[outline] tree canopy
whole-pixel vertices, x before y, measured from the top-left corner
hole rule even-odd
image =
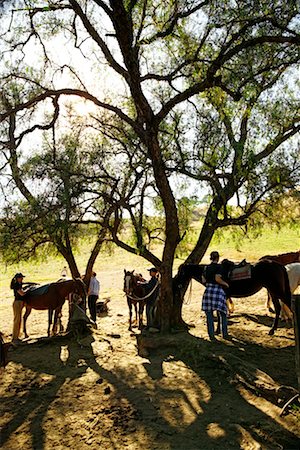
[[[198,196],[207,194],[207,212],[195,246],[186,258],[186,262],[199,263],[216,230],[229,225],[244,225],[267,204],[271,205],[282,193],[299,189],[299,136],[300,122],[298,69],[300,52],[299,15],[296,0],[285,3],[267,0],[249,2],[178,0],[168,2],[158,1],[93,0],[88,1],[56,0],[39,5],[27,0],[4,4],[1,43],[1,143],[4,172],[32,208],[50,208],[49,193],[53,189],[58,217],[66,224],[66,213],[72,220],[72,236],[77,224],[95,220],[102,240],[108,230],[112,240],[127,250],[141,255],[159,268],[161,273],[161,295],[162,329],[180,322],[180,301],[174,300],[172,285],[172,269],[176,250],[186,234],[186,222],[181,219],[183,199],[177,184],[196,189]],[[58,150],[68,124],[72,124],[72,113],[84,136],[80,146],[73,145],[71,154],[66,146]],[[122,232],[125,218],[131,221],[135,238],[128,241]],[[158,227],[148,211],[161,206],[162,217]],[[162,255],[155,254],[151,247],[153,239],[163,239]],[[36,188],[37,173],[43,173],[43,185]],[[69,205],[65,197],[68,191],[73,200]],[[87,149],[85,139],[93,144]],[[49,141],[51,152],[43,143]],[[106,220],[100,220],[104,212]]]

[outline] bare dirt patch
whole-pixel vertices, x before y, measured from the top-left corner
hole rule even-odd
[[[8,354],[10,361],[1,377],[1,447],[6,450],[29,449],[149,449],[153,450],[240,449],[300,449],[300,428],[298,411],[291,411],[286,417],[280,417],[280,396],[285,401],[286,392],[278,390],[283,385],[297,387],[293,328],[281,324],[274,337],[267,336],[272,319],[266,315],[265,305],[266,295],[264,291],[250,298],[237,300],[235,312],[229,320],[229,329],[233,341],[225,341],[219,338],[217,343],[208,342],[204,316],[200,309],[201,286],[195,283],[183,309],[185,321],[194,325],[189,334],[181,333],[162,339],[159,335],[144,337],[149,353],[147,357],[138,356],[137,335],[128,331],[128,311],[121,284],[122,273],[117,275],[120,281],[110,294],[109,315],[97,318],[98,330],[76,341],[62,336],[51,340],[43,339],[47,329],[47,313],[34,311],[28,320],[29,339]],[[1,301],[0,310],[2,319],[1,328],[8,341],[12,325],[11,300]],[[67,308],[63,307],[65,321],[67,316]]]

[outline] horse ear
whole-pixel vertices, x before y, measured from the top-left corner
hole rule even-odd
[[[134,270],[132,270],[131,274],[135,273],[134,272]]]
[[[124,273],[126,276],[126,269],[124,269]]]

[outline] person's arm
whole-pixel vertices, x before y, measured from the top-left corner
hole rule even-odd
[[[215,277],[215,281],[220,285],[224,287],[229,288],[229,284],[225,281],[223,280],[221,275],[220,274],[216,274]]]
[[[17,290],[17,292],[20,296],[24,296],[26,293],[27,292],[22,289],[18,289],[20,290]]]

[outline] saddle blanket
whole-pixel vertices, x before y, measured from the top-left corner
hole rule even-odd
[[[42,286],[36,287],[31,287],[28,292],[31,296],[39,296],[47,293],[49,288],[50,284],[47,284]]]
[[[234,268],[230,274],[229,279],[232,281],[247,279],[250,279],[251,277],[251,264],[246,264],[242,266]]]

